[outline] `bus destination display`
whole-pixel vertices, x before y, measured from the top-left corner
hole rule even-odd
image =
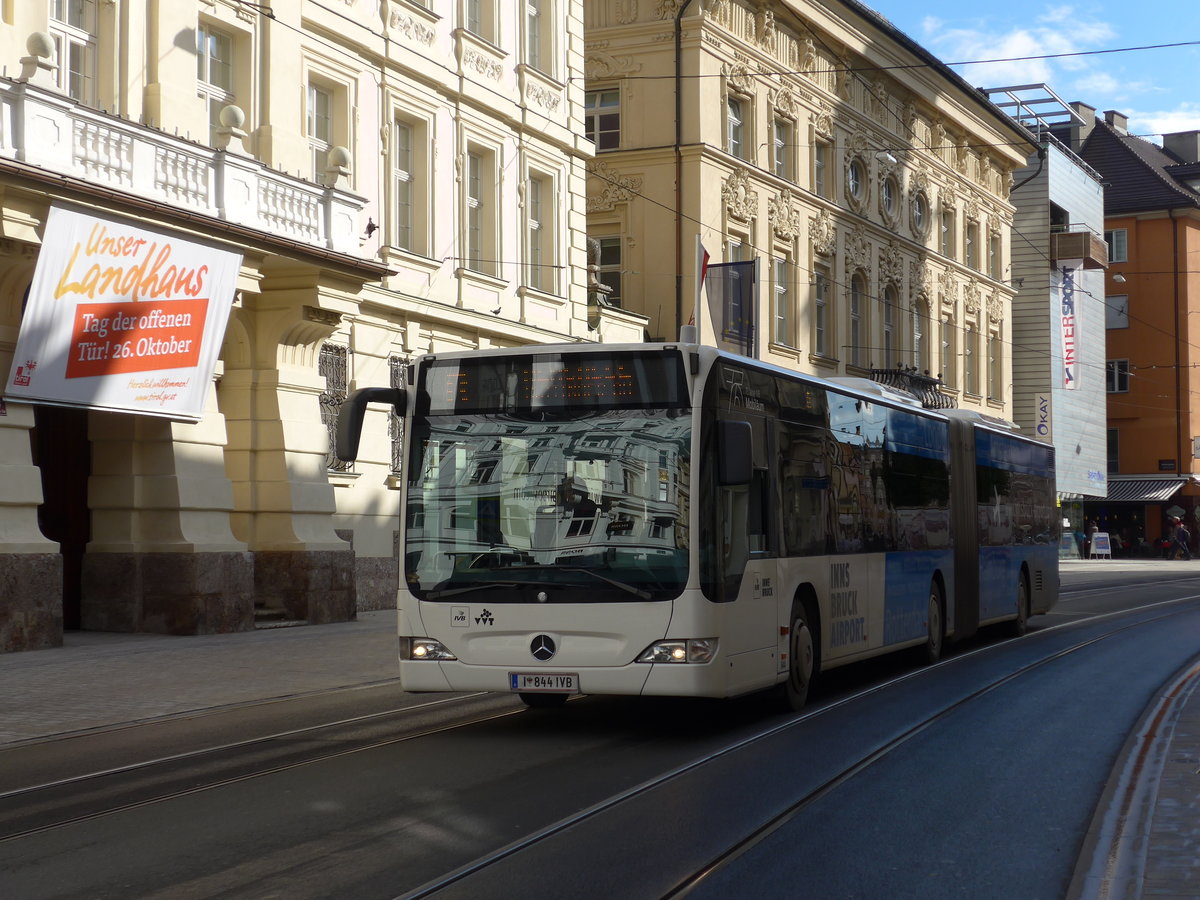
[[[678,406],[687,401],[681,360],[678,352],[660,352],[515,355],[480,359],[434,360],[424,373],[424,386],[430,405],[430,414],[506,412],[525,410],[588,408],[638,408]]]

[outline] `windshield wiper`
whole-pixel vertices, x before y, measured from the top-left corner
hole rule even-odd
[[[648,600],[652,599],[652,595],[648,592],[633,585],[607,576],[595,570],[586,567],[540,564],[515,566],[511,568],[527,571],[531,569],[543,571],[572,572],[584,573],[626,592],[633,594],[641,599]]]
[[[426,599],[434,600],[489,588],[517,586],[542,585],[544,582],[507,580],[505,581],[494,581],[477,583],[460,587],[437,590],[431,590],[426,593]]]
[[[565,587],[566,585],[550,582],[526,580],[494,580],[460,587],[428,591],[425,599],[436,600],[488,588],[522,586],[555,587]],[[524,570],[534,569],[548,571],[578,572],[587,574],[612,586],[632,594],[643,600],[652,600],[652,594],[631,584],[617,580],[588,568],[551,565],[527,565],[518,567]]]
[[[582,567],[568,567],[554,566],[553,568],[561,571],[582,572],[592,576],[608,584],[635,595],[641,599],[648,600],[652,599],[652,594],[631,584],[604,575],[594,570]]]

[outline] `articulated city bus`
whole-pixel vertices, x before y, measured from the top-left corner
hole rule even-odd
[[[338,455],[355,458],[367,402],[390,402],[405,419],[406,449],[399,598],[400,676],[407,691],[513,691],[532,706],[557,706],[574,693],[728,697],[771,688],[788,708],[799,709],[819,671],[910,647],[936,662],[947,640],[962,640],[988,624],[1004,622],[1021,634],[1030,615],[1048,611],[1057,599],[1059,526],[1053,449],[979,413],[925,410],[909,396],[864,379],[817,379],[697,344],[553,345],[428,355],[417,360],[407,389],[367,388],[348,397],[339,422]]]

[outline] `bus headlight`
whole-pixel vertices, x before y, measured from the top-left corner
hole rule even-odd
[[[443,644],[436,640],[424,637],[399,637],[399,657],[403,660],[433,660],[437,661],[458,659]]]
[[[714,658],[717,647],[717,638],[707,638],[705,639],[668,640],[656,642],[646,649],[636,658],[636,662],[647,663],[708,663]]]

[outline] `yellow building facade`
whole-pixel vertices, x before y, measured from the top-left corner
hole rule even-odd
[[[854,0],[585,0],[586,128],[598,148],[588,182],[588,231],[602,245],[601,276],[622,308],[647,316],[650,335],[673,340],[696,306],[696,238],[714,263],[757,259],[756,356],[781,366],[820,375],[889,378],[884,370],[903,370],[936,393],[935,401],[1011,418],[1011,286],[1008,280],[1012,173],[1034,149],[1028,132],[889,23]],[[698,304],[701,341],[718,340],[720,313]]]
[[[28,403],[9,395],[0,406],[0,651],[61,644],[63,628],[194,633],[249,629],[265,616],[314,623],[343,620],[395,602],[397,485],[403,439],[385,411],[371,411],[360,461],[350,468],[331,455],[330,429],[342,397],[354,387],[402,382],[408,360],[417,353],[562,340],[640,340],[645,320],[622,310],[587,310],[585,168],[594,151],[583,135],[583,18],[577,0],[509,4],[488,0],[279,0],[269,5],[229,0],[2,0],[0,21],[0,370],[9,374],[51,208],[96,214],[235,252],[242,258],[228,324],[199,423],[116,411]]]

